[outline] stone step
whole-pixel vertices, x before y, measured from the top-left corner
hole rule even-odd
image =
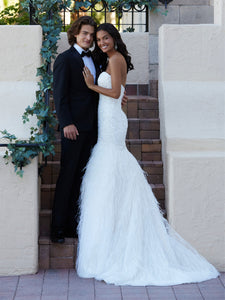
[[[66,238],[64,244],[60,244],[52,243],[49,237],[50,236],[42,236],[40,237],[39,238],[39,269],[74,269],[75,267],[75,261],[77,254],[77,239],[70,238]]]
[[[161,149],[161,140],[159,139],[127,139],[126,142],[127,147],[130,152],[135,156],[137,160],[161,160],[161,153],[160,155]],[[54,142],[55,148],[55,153],[54,157],[53,155],[48,156],[48,161],[58,161],[60,160],[61,148],[60,139],[58,139]]]
[[[127,104],[123,106],[123,110],[126,114],[128,118],[158,118],[159,114],[158,103],[158,99],[156,98],[151,97],[147,96],[128,96],[128,100]]]
[[[59,174],[60,168],[60,162],[59,160],[55,161],[56,160],[50,161],[49,159],[46,166],[44,165],[40,174],[41,178],[42,184],[55,184],[57,180]]]
[[[134,155],[137,160],[142,161],[160,161],[161,159],[161,143],[160,139],[130,139],[126,141],[126,142],[128,150]],[[47,166],[43,166],[41,174],[42,182],[44,184],[56,183],[56,181],[58,177],[60,166],[60,154],[61,148],[57,143],[55,150],[56,153],[55,156],[49,156]]]
[[[40,209],[47,212],[48,210],[52,208],[53,200],[54,197],[56,184],[42,184],[41,187],[41,199],[43,199]],[[153,175],[157,174],[161,175],[163,171],[163,166],[161,162],[141,162],[142,167],[144,171],[148,172],[148,176],[151,175],[151,171],[152,169],[154,173]],[[165,189],[163,183],[150,183],[152,189],[155,196],[159,202],[160,202],[165,199]],[[151,170],[148,169],[150,168]]]
[[[159,139],[160,137],[160,122],[158,118],[154,119],[143,119],[132,118],[128,119],[128,126],[127,139]]]
[[[39,235],[44,236],[50,236],[51,220],[52,210],[50,209],[41,209],[39,213]]]
[[[41,204],[40,208],[41,210],[46,209],[52,209],[53,202],[55,191],[56,184],[41,184]]]
[[[43,185],[55,184],[57,180],[59,174],[60,168],[60,161],[48,161],[46,167],[44,164],[40,174],[42,182]],[[142,152],[139,148],[143,145],[137,144],[136,143],[128,146],[132,146],[130,152],[135,156],[138,161],[140,161],[140,165],[142,166],[141,161],[148,161],[157,162],[161,160],[161,153],[159,149],[160,145],[159,143],[158,147],[150,147],[150,151],[151,150],[155,152]],[[154,178],[158,177],[159,173],[154,173],[154,171],[158,171],[158,169],[148,167],[150,168],[144,169],[149,175],[151,175],[149,178],[149,183],[162,183],[162,178],[160,182]],[[41,195],[44,196],[44,194]],[[156,143],[155,146],[157,145]]]
[[[164,184],[150,184],[153,192],[162,209],[165,210],[165,188]]]
[[[126,114],[128,118],[158,118],[159,113],[158,106],[158,99],[154,97],[148,96],[147,96],[128,95],[128,99],[127,104],[123,105],[123,109]],[[55,111],[55,108],[53,98],[50,98],[50,107],[52,111]]]
[[[45,192],[45,196],[43,193],[42,196],[42,202],[43,202],[42,206],[48,206],[48,208],[41,208],[39,215],[39,232],[40,236],[49,236],[50,234],[51,214],[52,213],[51,209],[55,190],[55,185],[51,184],[53,185],[42,185],[41,190]],[[159,203],[163,211],[165,209],[165,205],[164,201],[165,197],[165,189],[163,184],[161,182],[160,184],[156,183],[157,184],[150,184],[152,188],[153,192]],[[150,164],[149,162],[143,164],[147,165],[144,167],[148,168]],[[159,168],[160,170],[160,163],[159,166],[155,166],[155,168]],[[149,177],[151,176],[150,174]],[[49,193],[46,192],[48,191]]]
[[[138,119],[140,118],[128,118],[128,122],[127,139],[159,139],[160,137],[160,122],[159,118],[153,118],[149,119],[145,118]],[[56,131],[55,136],[57,140],[57,144],[60,139],[60,132]]]
[[[48,163],[47,167],[44,168],[42,176],[43,180],[42,179],[41,192],[41,209],[51,209],[52,207],[55,190],[55,184],[57,179],[60,166],[60,162],[58,161],[53,161]],[[147,172],[148,176],[147,177],[148,181],[151,185],[154,184],[162,184],[163,182],[163,163],[160,161],[139,161],[140,164],[144,171]],[[159,198],[156,196],[159,201],[163,198]],[[49,182],[47,183],[43,183],[43,181]]]
[[[146,173],[147,177],[147,179],[150,185],[153,184],[163,184],[163,163],[161,162],[157,162],[151,161],[153,162],[145,161],[138,162]],[[157,196],[156,198],[158,199]]]
[[[161,140],[159,139],[128,139],[126,142],[128,150],[134,155],[137,160],[142,161],[160,161],[161,159]]]
[[[149,175],[162,175],[163,173],[163,163],[160,161],[143,161],[139,162],[144,171]],[[151,184],[155,184],[154,182],[150,183]]]

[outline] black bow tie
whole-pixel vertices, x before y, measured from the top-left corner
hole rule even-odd
[[[86,51],[88,52],[82,51],[81,56],[82,57],[86,56],[89,57],[91,56],[91,51],[90,50]]]

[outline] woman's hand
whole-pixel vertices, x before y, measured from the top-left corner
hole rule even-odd
[[[90,88],[94,85],[94,78],[89,69],[87,69],[89,68],[85,66],[83,70],[83,75],[87,86]]]
[[[124,94],[122,100],[122,104],[121,102],[122,106],[127,104],[128,98],[126,94],[126,91],[124,91]]]

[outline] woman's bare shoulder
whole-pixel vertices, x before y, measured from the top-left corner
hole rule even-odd
[[[122,54],[118,52],[116,54],[112,56],[109,60],[109,67],[112,71],[112,69],[117,69],[119,72],[119,69],[122,73],[123,74],[124,72],[127,73],[127,70],[126,61]]]
[[[121,53],[118,52],[112,56],[109,60],[109,63],[119,63],[119,64],[126,61],[125,60],[125,59]]]

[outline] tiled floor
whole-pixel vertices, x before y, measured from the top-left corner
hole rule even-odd
[[[75,270],[61,270],[52,270],[40,271],[35,275],[0,277],[0,300],[203,300],[225,300],[225,273],[222,273],[219,278],[196,284],[186,284],[167,287],[162,287],[150,286],[144,287],[118,286],[110,285],[91,279],[82,279],[77,276]]]

